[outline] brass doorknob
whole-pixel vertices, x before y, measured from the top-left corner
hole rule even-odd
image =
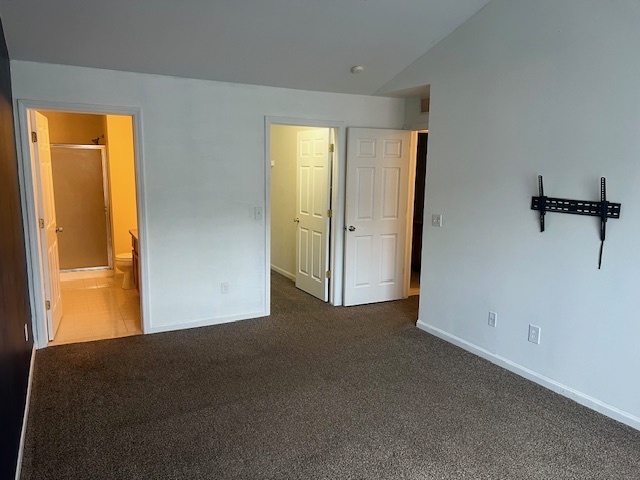
[[[351,233],[352,232],[356,230],[356,227],[353,226],[349,226],[348,229]]]
[[[298,223],[300,222],[300,219],[296,217],[296,218],[293,219],[293,222]]]
[[[55,232],[58,233],[62,233],[64,231],[63,227],[56,227]]]

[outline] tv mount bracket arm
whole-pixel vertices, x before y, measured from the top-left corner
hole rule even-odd
[[[606,238],[606,223],[609,218],[619,219],[621,211],[621,204],[607,201],[606,196],[606,179],[602,176],[600,188],[601,197],[599,202],[575,200],[550,197],[544,196],[543,181],[541,174],[538,178],[539,196],[531,198],[531,209],[540,211],[540,231],[545,232],[545,217],[546,213],[551,212],[592,216],[600,217],[601,226],[600,231],[600,237],[601,243],[599,257],[598,268],[601,269],[604,242]]]

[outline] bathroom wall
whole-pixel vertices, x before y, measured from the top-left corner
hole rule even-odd
[[[296,224],[292,221],[296,216],[296,187],[297,135],[298,131],[311,130],[313,128],[305,127],[278,125],[271,125],[271,132],[271,268],[276,271],[292,279],[295,277],[296,237]]]
[[[104,134],[105,130],[103,115],[70,113],[49,111],[39,112],[46,116],[49,121],[50,144],[82,144],[93,145],[92,140]],[[100,139],[100,144],[105,145],[104,139]]]
[[[132,116],[106,115],[106,139],[109,167],[113,248],[114,255],[131,251],[131,237],[128,230],[137,228],[137,210],[135,181],[134,142]]]

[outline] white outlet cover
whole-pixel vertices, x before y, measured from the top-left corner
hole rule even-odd
[[[535,344],[540,344],[540,341],[541,331],[540,327],[533,325],[529,325],[529,328],[528,341]]]
[[[443,221],[443,215],[441,214],[432,214],[432,225],[438,227],[442,227]]]

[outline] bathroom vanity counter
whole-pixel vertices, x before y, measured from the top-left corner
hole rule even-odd
[[[130,232],[132,239],[132,260],[133,280],[135,287],[140,291],[139,282],[139,252],[138,229],[132,229],[128,231]]]

